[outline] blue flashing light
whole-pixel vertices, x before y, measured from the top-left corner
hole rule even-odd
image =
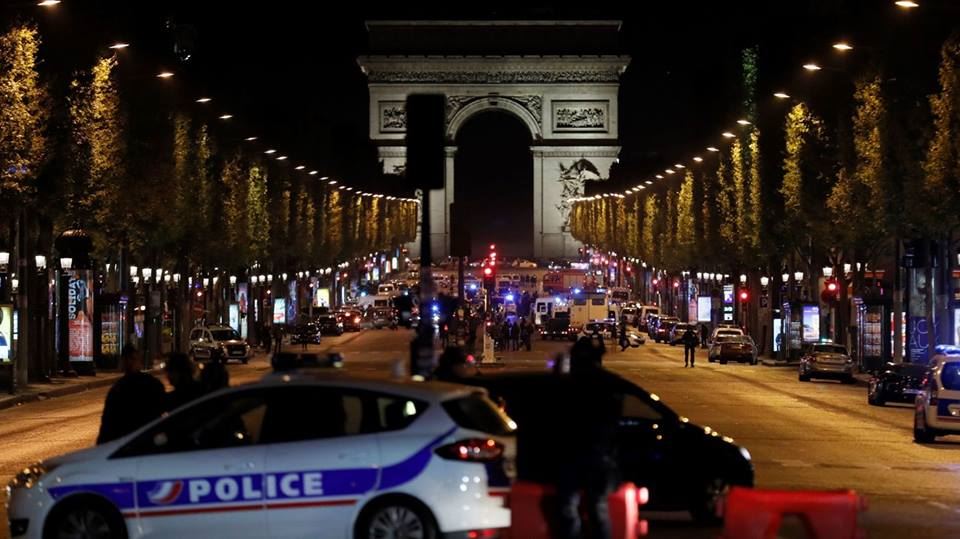
[[[431,308],[434,313],[439,312],[439,306],[436,304],[432,304]]]
[[[960,355],[960,346],[948,345],[937,345],[935,348],[935,353],[939,354],[951,356]]]
[[[513,294],[509,294],[505,296],[506,301],[514,301],[514,296]]]
[[[577,288],[576,287],[573,291],[574,294],[579,294],[581,293],[581,289]]]
[[[361,291],[360,293],[360,297],[365,297],[367,296],[367,292],[365,291]]]
[[[470,288],[471,291],[475,291],[478,288],[476,284],[471,284],[469,288]]]

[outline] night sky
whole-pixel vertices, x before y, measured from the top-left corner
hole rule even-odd
[[[446,8],[420,3],[377,3],[189,1],[139,2],[112,0],[66,0],[54,10],[41,10],[29,2],[2,0],[3,23],[25,12],[38,20],[45,43],[44,57],[50,69],[63,73],[92,64],[93,58],[115,40],[129,41],[132,46],[120,59],[125,68],[146,81],[162,65],[177,71],[176,88],[186,102],[205,94],[216,98],[210,113],[232,112],[237,140],[252,134],[325,174],[374,189],[381,180],[375,150],[367,141],[367,84],[354,59],[367,51],[365,19],[621,19],[625,22],[617,52],[634,58],[622,81],[620,99],[621,161],[613,179],[632,183],[704,147],[740,115],[739,59],[742,48],[755,45],[760,51],[759,107],[763,108],[774,90],[785,87],[823,93],[825,89],[801,84],[801,64],[813,58],[838,69],[856,70],[859,62],[883,60],[890,73],[907,81],[905,92],[916,99],[935,89],[939,44],[960,18],[960,2],[949,0],[920,0],[921,8],[905,14],[889,0],[590,2],[588,7],[519,6],[517,2],[487,2],[473,8],[457,2]],[[483,120],[468,133],[482,152],[503,122]],[[843,37],[859,47],[844,61],[831,51],[830,44]],[[529,167],[523,152],[506,151],[502,169]],[[490,193],[511,197],[510,183],[488,185]],[[530,227],[529,211],[505,227]],[[516,197],[490,200],[490,205],[510,208]],[[175,42],[185,47],[189,60],[174,56]],[[522,147],[521,139],[508,134],[498,144],[513,140]],[[512,182],[514,174],[500,174],[498,182]],[[532,42],[526,52],[540,52]]]

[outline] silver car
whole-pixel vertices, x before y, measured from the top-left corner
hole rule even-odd
[[[245,364],[249,361],[251,354],[251,348],[241,337],[238,332],[229,326],[213,325],[193,329],[190,335],[190,354],[196,360],[217,360],[225,362],[231,359],[238,360]]]
[[[806,382],[813,378],[828,378],[839,379],[844,383],[854,383],[853,371],[854,363],[843,345],[832,343],[815,343],[806,345],[801,356],[798,377],[800,381]]]

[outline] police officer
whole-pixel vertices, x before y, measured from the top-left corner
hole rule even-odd
[[[693,368],[695,360],[695,352],[699,339],[692,329],[688,327],[681,338],[684,345],[684,353],[685,367]]]
[[[107,395],[102,415],[100,429],[97,439],[97,444],[103,444],[130,433],[160,416],[164,411],[165,391],[162,383],[150,374],[142,372],[143,366],[142,357],[137,349],[128,344],[121,350],[121,364],[125,374],[113,385]]]

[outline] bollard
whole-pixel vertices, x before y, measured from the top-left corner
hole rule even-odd
[[[827,491],[791,491],[769,490],[733,487],[722,503],[721,509],[724,519],[723,539],[775,539],[785,516],[796,516],[802,521],[808,534],[815,539],[860,539],[866,535],[857,525],[858,514],[866,509],[866,500],[851,490]]]

